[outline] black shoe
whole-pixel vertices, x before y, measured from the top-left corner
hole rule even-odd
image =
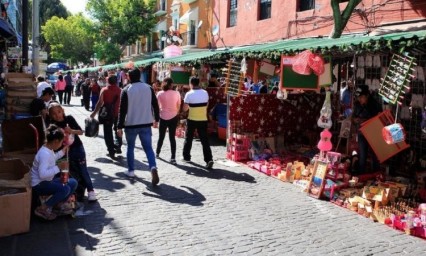
[[[156,154],[156,155],[157,160],[158,159],[160,158],[159,153]]]
[[[153,167],[151,170],[152,180],[152,184],[153,186],[157,186],[159,182],[159,180],[158,171],[156,167]]]
[[[115,149],[115,153],[118,154],[122,154],[122,152],[121,147],[118,147],[118,145]]]
[[[112,159],[116,159],[115,152],[110,152],[106,155],[108,156]]]
[[[208,169],[212,169],[214,163],[212,160],[210,161],[206,164],[206,168]]]
[[[188,163],[192,161],[190,159],[182,158],[182,161]]]
[[[174,165],[178,164],[177,163],[175,159],[173,157],[171,160],[170,158],[170,163]]]

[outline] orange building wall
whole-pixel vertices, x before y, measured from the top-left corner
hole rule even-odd
[[[262,20],[258,21],[259,4],[260,0],[238,0],[237,26],[227,28],[228,20],[229,1],[211,0],[213,7],[213,14],[212,27],[217,24],[220,27],[219,34],[212,39],[213,45],[219,48],[224,46],[221,39],[222,37],[226,46],[230,46],[245,45],[278,40],[286,38],[299,38],[315,36],[327,36],[331,33],[333,26],[332,10],[328,0],[316,0],[315,9],[302,12],[296,12],[297,4],[297,0],[272,0],[272,10],[270,19]],[[357,7],[357,11],[352,14],[351,18],[343,34],[354,33],[363,33],[374,30],[378,26],[388,23],[402,22],[422,19],[426,19],[426,0],[364,0]],[[342,11],[347,3],[340,3]]]

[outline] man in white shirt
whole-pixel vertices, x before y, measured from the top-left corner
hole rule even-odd
[[[49,87],[52,88],[52,86],[48,83],[46,82],[44,77],[41,75],[40,74],[37,78],[38,83],[37,88],[37,96],[39,99],[42,95],[42,91],[43,92],[45,88]]]

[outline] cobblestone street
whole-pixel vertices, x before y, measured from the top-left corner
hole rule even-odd
[[[139,143],[135,153],[136,163],[136,179],[129,179],[124,173],[126,166],[126,147],[123,147],[123,155],[114,161],[108,158],[101,127],[98,138],[81,137],[85,146],[89,168],[98,197],[98,202],[84,205],[83,216],[73,219],[64,217],[49,223],[33,219],[30,233],[0,239],[0,255],[10,256],[21,255],[198,255],[379,255],[426,255],[426,241],[409,236],[327,202],[309,197],[296,186],[269,177],[244,166],[231,167],[218,163],[225,158],[225,144],[214,139],[212,148],[215,161],[214,170],[205,171],[200,141],[194,141],[192,152],[193,163],[183,163],[180,159],[184,139],[177,139],[177,166],[169,164],[169,142],[167,136],[158,162],[160,181],[158,188],[152,188],[145,155]],[[79,106],[79,98],[73,97],[73,106],[65,106],[65,112],[74,116],[82,127],[90,112]],[[155,147],[158,136],[157,129],[153,129],[153,144]]]

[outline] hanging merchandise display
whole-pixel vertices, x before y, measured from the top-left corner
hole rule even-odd
[[[411,88],[407,85],[413,77],[412,72],[413,74],[414,69],[413,67],[417,65],[415,62],[415,58],[406,55],[404,56],[393,54],[390,64],[385,76],[382,80],[381,86],[379,90],[379,95],[387,102],[394,104],[403,104],[399,101],[404,98],[401,94],[405,94],[405,90]]]
[[[318,127],[325,128],[323,129],[328,129],[332,127],[332,122],[331,118],[332,114],[331,102],[330,98],[331,92],[329,91],[326,92],[326,97],[322,108],[320,112],[320,116],[317,123]]]
[[[235,59],[230,59],[228,62],[226,81],[225,93],[231,95],[240,95],[242,90],[244,78],[244,73],[243,73],[245,68],[244,66],[245,61],[239,61]],[[241,65],[244,64],[243,66]]]

